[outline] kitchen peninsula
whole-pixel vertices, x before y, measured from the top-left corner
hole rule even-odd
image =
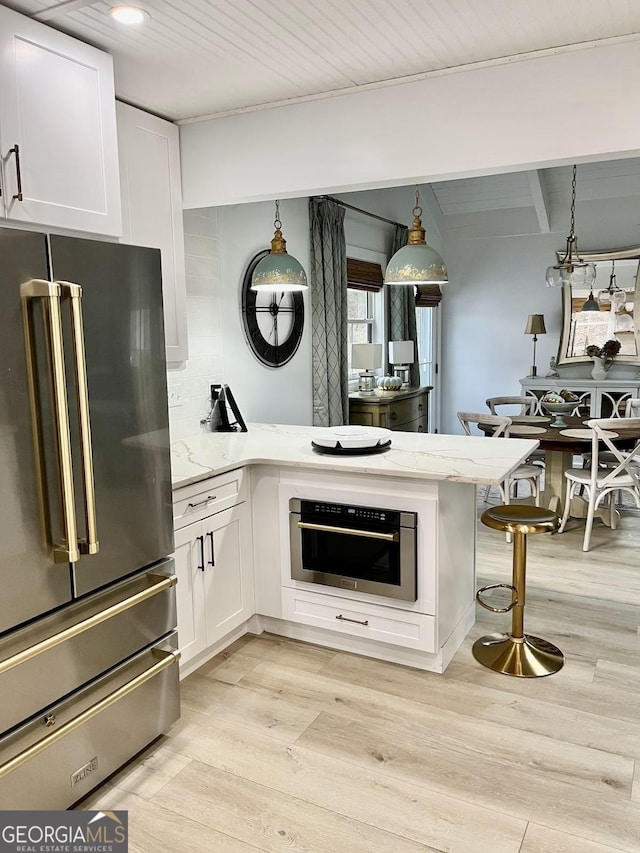
[[[262,630],[441,673],[474,623],[476,499],[476,484],[498,484],[538,446],[536,440],[487,439],[463,436],[394,432],[390,449],[373,455],[339,456],[318,453],[310,444],[318,428],[303,426],[250,424],[247,433],[201,433],[172,445],[179,635],[186,675],[248,630],[258,633]],[[290,521],[291,502],[298,500],[412,514],[416,520],[416,600],[407,600],[293,579],[291,556],[296,524]]]

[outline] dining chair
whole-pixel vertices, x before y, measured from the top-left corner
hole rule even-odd
[[[541,493],[540,480],[542,473],[540,466],[525,463],[521,465],[507,478],[498,485],[503,503],[508,505],[510,502],[512,489],[521,481],[528,481],[536,506],[540,506],[540,497]],[[500,437],[509,438],[509,429],[512,423],[511,417],[483,413],[463,412],[458,412],[457,416],[466,435],[472,436],[471,424],[477,424],[489,425],[493,428],[489,438],[495,438]],[[490,485],[485,496],[486,501],[490,489]]]
[[[625,401],[624,418],[636,418],[640,417],[640,398],[629,398]],[[599,467],[615,467],[617,463],[617,456],[609,451],[601,451],[598,460]],[[590,454],[584,454],[584,467],[589,467],[591,463],[590,460]],[[640,465],[640,459],[637,459],[635,464]],[[625,451],[623,455],[629,455],[629,451]]]
[[[520,411],[516,414],[523,415],[531,415],[535,414],[537,398],[531,395],[523,395],[517,396],[500,396],[487,398],[485,402],[492,414],[509,416],[509,413],[504,411],[497,411],[498,407],[502,408],[506,406],[520,406]]]
[[[640,450],[640,439],[636,439],[636,444],[632,451],[621,451],[611,440],[617,436],[624,437],[625,432],[637,432],[640,428],[640,417],[592,419],[585,422],[585,426],[592,428],[591,447],[591,467],[567,469],[564,474],[566,481],[566,494],[564,511],[559,531],[563,533],[569,516],[572,497],[576,497],[578,490],[586,490],[588,505],[582,551],[589,550],[595,512],[606,499],[610,510],[610,525],[613,530],[617,527],[617,517],[615,496],[617,492],[625,491],[631,494],[638,509],[640,509],[640,470],[637,460],[633,459]],[[615,464],[604,467],[599,463],[602,453],[606,453],[616,460]]]
[[[485,402],[492,414],[515,417],[520,416],[528,416],[535,415],[538,403],[537,397],[530,395],[514,395],[510,396],[499,396],[487,398]],[[526,462],[544,465],[545,455],[543,450],[535,450],[528,458]],[[514,406],[520,406],[520,412],[511,414],[509,411],[504,411],[505,406],[512,410]],[[497,410],[502,408],[502,412]]]

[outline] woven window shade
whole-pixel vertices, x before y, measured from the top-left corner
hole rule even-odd
[[[442,299],[442,294],[438,284],[428,284],[424,285],[417,285],[417,291],[415,299],[416,307],[437,307],[440,303]]]
[[[383,289],[383,275],[381,265],[370,262],[347,258],[347,284],[348,288],[373,292],[377,292]]]

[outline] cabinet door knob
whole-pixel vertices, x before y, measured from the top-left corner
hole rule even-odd
[[[391,411],[390,416],[389,416],[392,421],[397,419],[397,412],[395,411]]]

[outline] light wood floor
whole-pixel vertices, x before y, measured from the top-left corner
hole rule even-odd
[[[265,635],[246,637],[183,682],[182,717],[172,730],[78,807],[129,810],[131,853],[248,853],[255,850],[321,853],[416,853],[421,850],[460,853],[604,853],[640,850],[640,518],[626,513],[617,532],[595,525],[591,552],[581,553],[582,527],[578,521],[564,535],[529,537],[526,629],[559,645],[568,658],[562,672],[543,679],[519,679],[496,674],[473,661],[470,644],[484,633],[506,629],[509,619],[478,609],[478,622],[443,676]],[[510,576],[511,550],[500,534],[479,525],[479,582],[507,581]]]

